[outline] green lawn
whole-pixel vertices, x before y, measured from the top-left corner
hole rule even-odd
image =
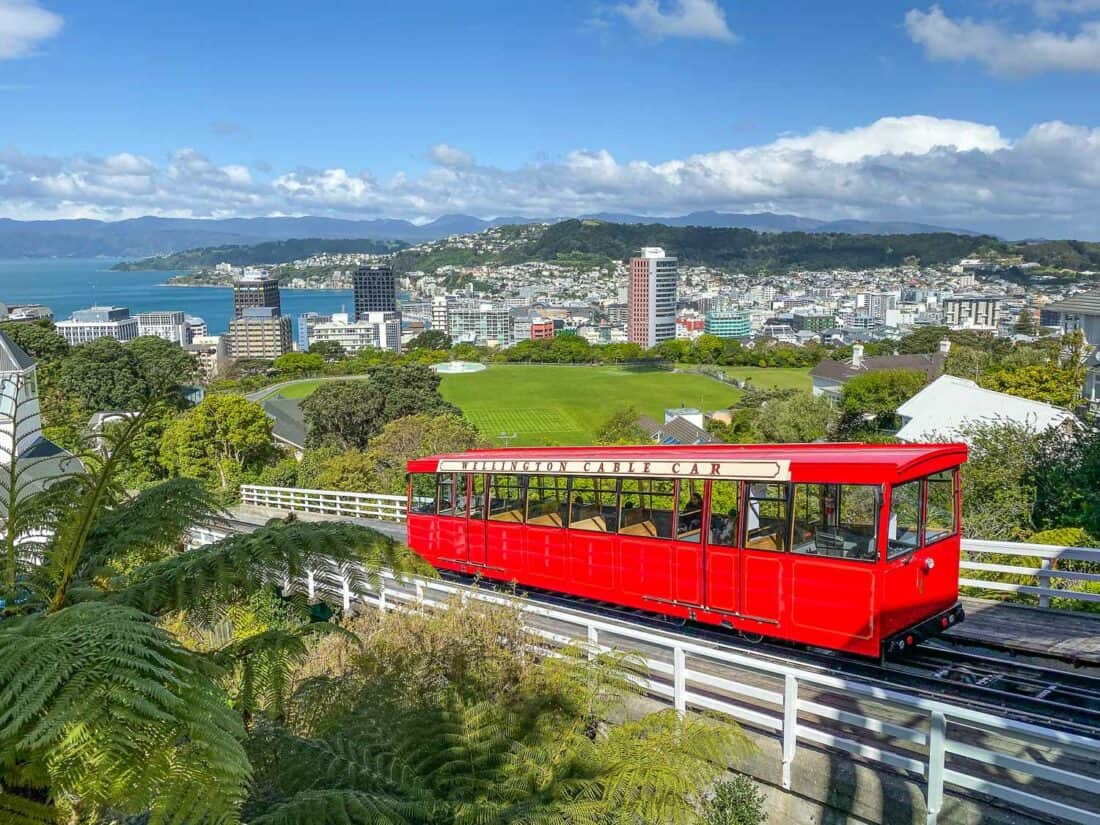
[[[518,435],[512,444],[523,445],[593,443],[595,430],[616,410],[630,405],[660,421],[666,408],[684,406],[696,407],[709,411],[729,406],[741,395],[739,390],[705,376],[683,373],[626,370],[616,367],[578,367],[519,365],[495,365],[480,373],[442,376],[441,394],[457,407],[488,436],[495,439],[501,433]],[[810,384],[806,370],[731,368],[727,372],[741,379],[750,378],[759,386],[795,386],[808,388]]]
[[[318,380],[303,380],[278,390],[277,394],[285,398],[298,399],[304,399],[313,393],[322,382]]]
[[[808,369],[796,368],[722,367],[726,375],[743,381],[751,380],[752,384],[760,388],[791,388],[809,391],[812,387]]]

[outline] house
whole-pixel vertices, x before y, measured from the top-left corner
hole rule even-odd
[[[1049,404],[983,388],[970,380],[949,375],[942,375],[899,407],[897,411],[903,425],[896,435],[900,440],[910,442],[949,440],[966,440],[962,433],[968,426],[977,423],[996,424],[1000,423],[1017,424],[1038,433],[1053,427],[1072,427],[1077,419],[1068,411]]]
[[[826,359],[821,361],[810,372],[815,396],[823,395],[838,401],[844,385],[854,377],[877,371],[899,369],[922,371],[930,381],[942,375],[951,343],[943,340],[937,352],[929,354],[914,354],[864,357],[864,347],[860,344],[854,345],[851,359],[844,361]]]
[[[660,424],[650,417],[642,415],[637,422],[659,445],[693,445],[719,443],[717,439],[705,430],[703,413],[693,408],[677,408],[666,410],[664,423]]]
[[[1044,313],[1059,313],[1061,320],[1063,332],[1082,331],[1086,341],[1091,347],[1100,347],[1100,289],[1077,294],[1058,302],[1051,303],[1044,307]]]

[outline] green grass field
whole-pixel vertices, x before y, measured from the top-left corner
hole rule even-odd
[[[660,421],[666,408],[682,406],[697,407],[708,411],[730,406],[740,395],[740,390],[702,375],[661,371],[637,371],[611,367],[577,367],[521,365],[495,365],[480,373],[443,376],[441,390],[444,397],[459,408],[485,435],[496,440],[501,433],[516,434],[515,445],[565,444],[592,444],[596,430],[614,411],[630,405]],[[727,372],[741,379],[751,378],[757,386],[810,388],[807,370],[732,368]]]
[[[304,399],[313,393],[322,382],[318,380],[304,380],[278,390],[277,394],[283,397],[295,399]]]

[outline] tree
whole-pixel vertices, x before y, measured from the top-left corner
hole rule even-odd
[[[374,459],[366,452],[351,448],[329,458],[319,468],[317,478],[317,487],[321,489],[354,492],[392,492],[381,488],[376,471],[377,465]]]
[[[838,410],[832,401],[823,396],[815,396],[809,392],[797,392],[791,395],[766,402],[760,407],[757,417],[757,424],[764,439],[775,443],[810,442],[823,439],[831,432],[839,417]]]
[[[411,351],[416,349],[435,350],[447,350],[451,348],[452,344],[452,340],[444,331],[435,329],[428,329],[415,336],[408,342],[407,349]]]
[[[288,352],[275,359],[272,365],[279,374],[284,377],[291,377],[302,376],[319,373],[325,368],[325,357],[311,348],[310,352],[306,353],[300,352]]]
[[[275,571],[291,579],[311,571],[327,588],[349,575],[363,588],[381,567],[409,570],[417,565],[408,552],[388,538],[349,524],[274,524],[184,553],[186,530],[217,515],[216,505],[194,480],[175,478],[129,499],[117,477],[127,458],[129,439],[143,424],[140,417],[115,434],[106,456],[86,454],[83,468],[50,478],[44,491],[26,495],[26,484],[4,485],[5,527],[0,565],[0,705],[4,710],[0,739],[0,816],[7,822],[29,823],[129,821],[174,822],[229,822],[237,820],[253,771],[243,744],[250,708],[265,712],[281,689],[279,677],[319,631],[306,620],[304,603],[286,603],[298,620],[291,626],[221,643],[209,624],[272,591],[267,582]],[[195,628],[204,627],[205,646],[185,646],[175,631],[180,620]]]
[[[999,370],[985,375],[979,383],[985,388],[1066,408],[1071,408],[1077,403],[1082,391],[1082,382],[1079,370],[1048,365],[1037,365]]]
[[[115,339],[106,337],[96,339],[76,347],[61,362],[56,384],[60,391],[72,398],[78,399],[86,416],[98,411],[135,411],[143,408],[150,395],[148,381],[136,353]]]
[[[19,323],[15,322],[0,323],[0,329],[16,344],[39,363],[59,360],[69,353],[70,348],[65,338],[56,332],[52,324],[48,322]]]
[[[393,494],[403,494],[405,487],[406,465],[408,461],[425,456],[466,451],[487,445],[475,427],[460,416],[449,414],[439,415],[417,414],[399,418],[387,424],[378,435],[371,439],[366,455],[372,466],[371,470],[375,486],[358,488]]]
[[[246,470],[257,471],[273,455],[272,422],[260,405],[235,395],[211,395],[198,405],[174,420],[165,431],[160,452],[161,463],[173,473],[199,479],[224,493],[234,491]]]
[[[342,449],[365,449],[371,437],[384,425],[386,398],[381,388],[372,381],[331,381],[323,384],[301,403],[301,408],[307,429],[307,446],[314,447],[332,445]]]
[[[925,373],[916,370],[892,369],[873,371],[856,376],[847,382],[842,389],[840,404],[845,420],[844,427],[849,431],[856,429],[866,420],[871,420],[879,427],[892,425],[898,407],[922,389],[927,380]]]
[[[344,360],[347,356],[346,350],[340,342],[330,340],[314,341],[309,347],[309,353],[319,355],[327,362],[334,362]]]
[[[160,396],[177,395],[181,388],[193,382],[197,377],[199,370],[196,360],[179,345],[155,336],[142,336],[130,342],[126,347],[134,357],[145,382],[147,394]]]
[[[357,822],[388,822],[394,825],[497,823],[687,824],[697,822],[704,789],[752,748],[736,726],[668,710],[608,726],[604,720],[622,717],[638,688],[630,681],[637,671],[629,657],[569,646],[558,656],[532,656],[529,649],[535,641],[513,608],[455,599],[442,611],[424,614],[370,613],[354,619],[355,640],[331,636],[321,642],[314,657],[302,664],[301,689],[290,699],[284,721],[257,728],[248,745],[257,768],[246,813],[255,825],[322,825],[347,821],[344,811],[361,811]]]
[[[1037,491],[1032,474],[1035,468],[1040,448],[1039,437],[1026,426],[1008,423],[982,423],[969,424],[961,434],[970,447],[968,460],[962,469],[962,522],[965,535],[993,540],[1022,540],[1034,530],[1034,513]]]
[[[1017,317],[1014,327],[1014,332],[1021,335],[1034,336],[1037,332],[1037,324],[1034,316],[1026,307],[1022,307]]]
[[[627,406],[616,411],[596,430],[596,440],[597,444],[614,445],[648,444],[652,442],[651,436],[639,423],[640,412],[634,406]]]

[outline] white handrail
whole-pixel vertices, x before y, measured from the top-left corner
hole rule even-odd
[[[880,685],[826,673],[803,671],[793,664],[745,654],[732,648],[694,639],[688,633],[641,627],[577,609],[553,607],[439,579],[399,578],[383,572],[381,586],[356,592],[353,583],[334,568],[310,572],[301,579],[283,585],[304,591],[311,599],[327,598],[349,610],[365,604],[381,610],[411,610],[446,606],[455,598],[513,605],[539,622],[528,624],[541,649],[581,638],[598,650],[623,649],[639,652],[649,669],[642,685],[649,695],[683,712],[693,709],[722,713],[744,725],[780,738],[783,788],[791,789],[791,771],[800,744],[812,744],[848,753],[926,783],[927,822],[935,824],[942,810],[945,787],[965,795],[976,793],[1006,801],[1019,808],[1092,825],[1100,825],[1100,743],[1093,738],[1068,733]],[[203,527],[193,533],[197,544],[226,535],[220,528]],[[759,687],[761,679],[777,689]]]

